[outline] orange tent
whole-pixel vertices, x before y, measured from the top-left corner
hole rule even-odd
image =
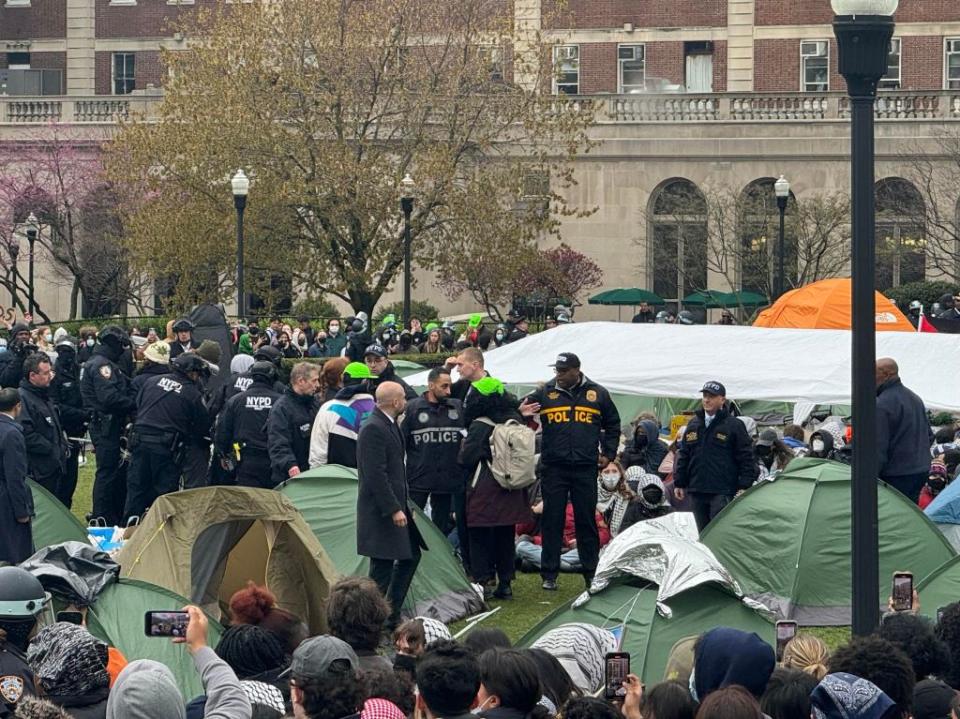
[[[852,281],[848,278],[819,281],[788,292],[767,309],[762,311],[753,325],[758,327],[779,328],[830,329],[850,329],[852,310]],[[915,332],[916,330],[905,316],[890,299],[876,292],[875,326],[877,331],[896,331]]]

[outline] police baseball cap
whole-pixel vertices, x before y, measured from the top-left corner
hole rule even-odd
[[[387,352],[386,348],[382,345],[378,343],[375,343],[370,345],[365,349],[364,353],[364,357],[372,355],[383,358],[387,357]]]
[[[365,363],[358,362],[351,362],[344,369],[342,375],[352,379],[376,379],[378,376],[372,373]]]
[[[359,667],[359,662],[356,654],[349,644],[338,638],[328,635],[321,635],[309,638],[301,643],[293,653],[290,667],[278,676],[285,678],[292,676],[306,680],[320,680],[333,676],[343,676],[349,671],[356,671]]]
[[[726,396],[726,390],[723,384],[717,381],[708,381],[703,386],[701,392],[705,394],[709,394],[717,396]]]
[[[558,369],[579,369],[581,365],[579,358],[576,354],[565,352],[558,355],[555,363],[549,366]]]

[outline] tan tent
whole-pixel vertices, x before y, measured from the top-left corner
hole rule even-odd
[[[313,634],[325,631],[325,604],[331,584],[337,579],[336,569],[300,513],[286,497],[272,490],[216,486],[163,495],[153,504],[143,522],[118,555],[122,577],[143,580],[189,598],[219,619],[233,592],[244,587],[249,580],[266,585],[277,597],[279,606],[304,619]]]

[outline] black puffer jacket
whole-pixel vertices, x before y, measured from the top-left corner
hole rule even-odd
[[[678,447],[674,469],[674,487],[697,493],[733,495],[739,490],[749,488],[756,480],[759,472],[750,437],[743,423],[723,407],[714,417],[709,426],[705,425],[704,410],[700,409],[688,424],[683,439]]]
[[[655,423],[649,420],[643,420],[636,425],[634,432],[634,436],[627,444],[621,454],[621,461],[625,469],[637,465],[643,467],[644,471],[652,474],[656,474],[668,451],[666,445],[659,440],[659,432]]]

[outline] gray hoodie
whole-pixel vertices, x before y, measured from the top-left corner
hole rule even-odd
[[[150,660],[138,660],[130,663],[121,671],[110,693],[106,713],[106,719],[185,719],[185,708],[183,699],[172,672],[163,664]],[[208,698],[206,705],[205,719],[250,719],[252,710],[248,699],[233,670],[208,647],[203,647],[192,656]]]

